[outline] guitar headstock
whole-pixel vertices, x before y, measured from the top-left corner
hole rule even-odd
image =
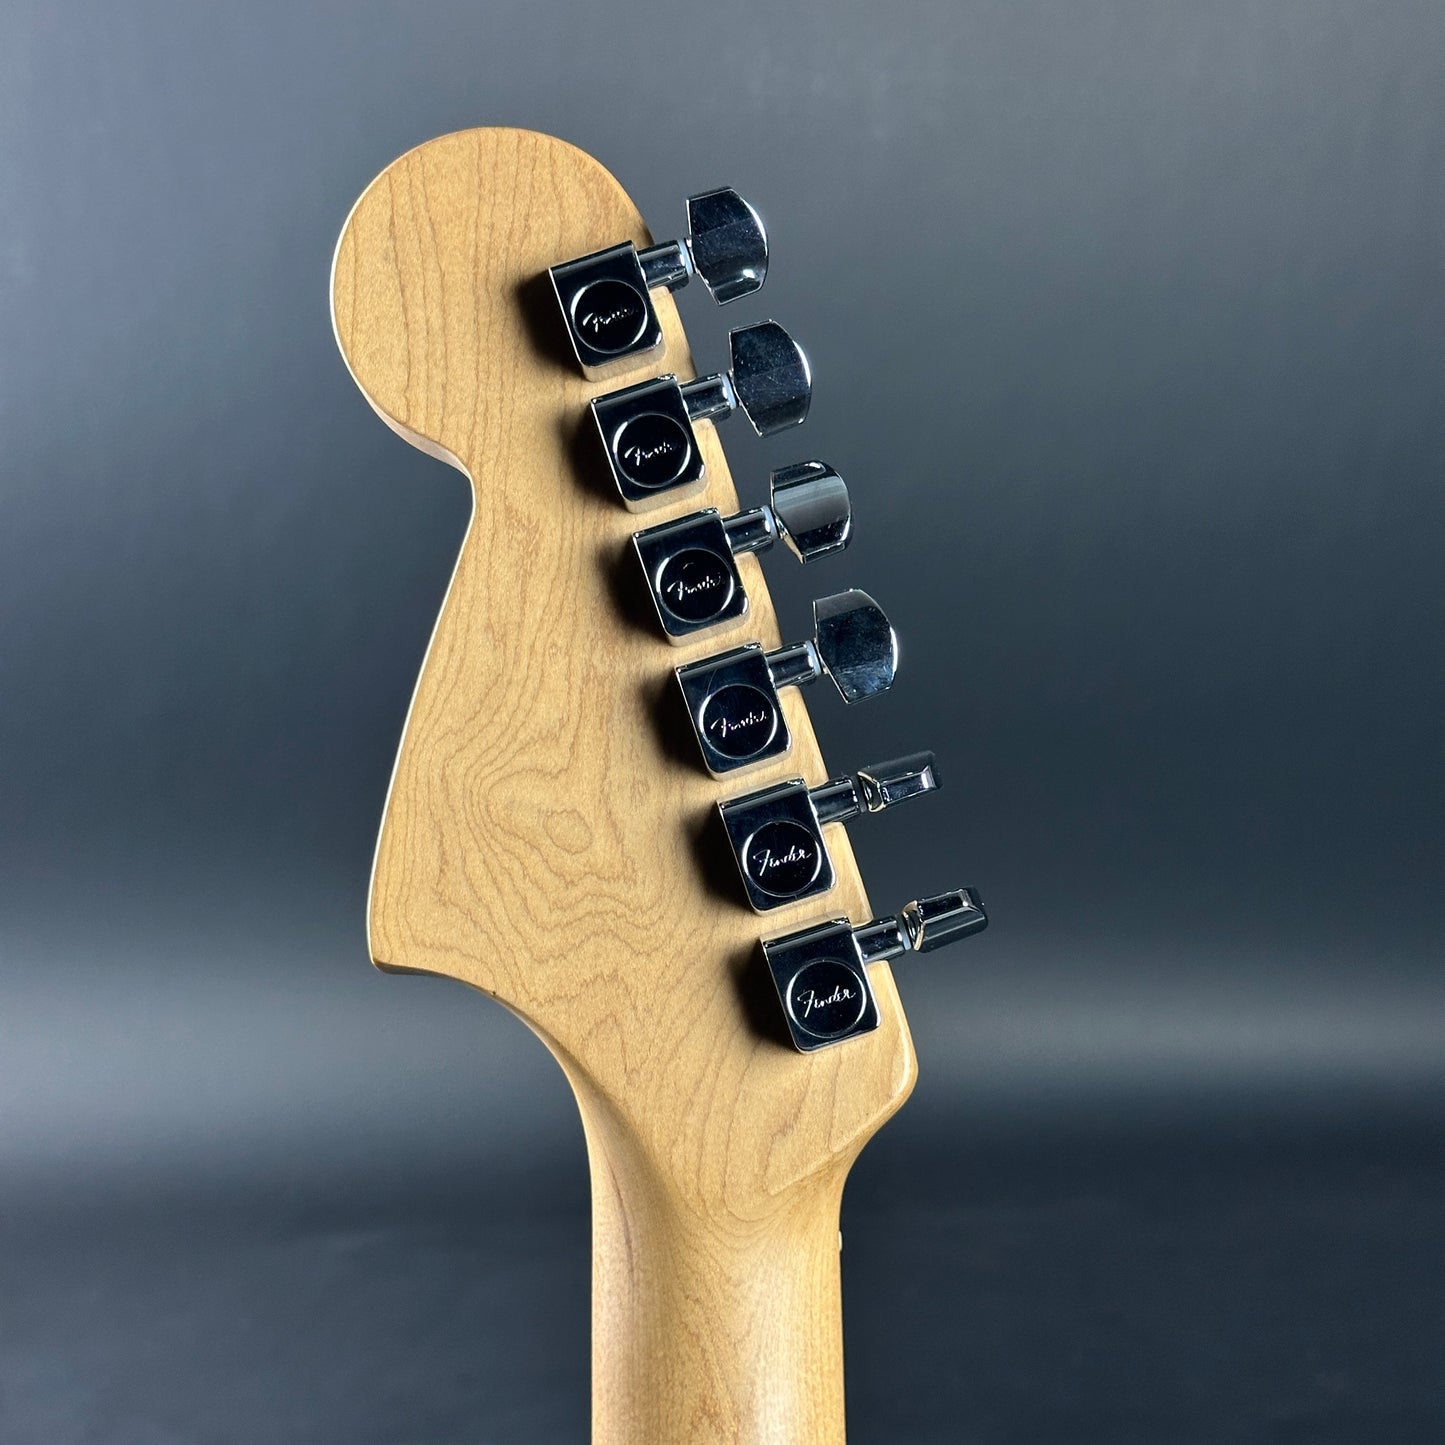
[[[552,266],[610,248],[637,252],[661,276],[645,224],[619,183],[591,157],[556,138],[510,129],[477,129],[429,141],[388,166],[359,199],[338,242],[331,288],[336,335],[352,375],[377,413],[409,442],[453,464],[471,480],[475,508],[409,714],[378,845],[370,901],[370,949],[379,967],[451,976],[489,993],[520,1015],[551,1047],[576,1089],[590,1135],[644,1158],[669,1184],[746,1215],[820,1172],[840,1172],[911,1089],[915,1067],[906,1023],[885,962],[869,969],[878,1027],[807,1055],[793,1048],[759,937],[794,932],[836,915],[866,921],[870,908],[843,829],[830,829],[832,888],[824,900],[785,902],[762,921],[747,906],[716,809],[720,800],[799,777],[814,786],[828,779],[799,689],[775,691],[792,750],[754,765],[743,784],[719,783],[703,766],[673,670],[754,641],[771,653],[783,642],[755,552],[740,544],[731,562],[750,605],[719,631],[663,635],[632,537],[708,507],[731,519],[739,505],[716,430],[718,391],[702,396],[666,278],[645,293],[659,336],[627,317],[627,291],[603,290],[591,333],[619,324],[645,342],[632,365],[593,355],[590,381],[569,338]],[[704,491],[667,490],[644,522],[621,504],[593,401],[665,369],[689,407]],[[722,300],[761,284],[749,207],[695,197],[690,265],[705,254]],[[847,536],[846,489],[828,468],[782,477],[781,528],[792,545],[834,551]],[[750,327],[731,404],[782,416],[798,372],[776,335]],[[848,613],[833,647],[879,649]]]

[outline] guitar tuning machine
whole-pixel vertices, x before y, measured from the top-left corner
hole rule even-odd
[[[762,948],[780,999],[792,1042],[801,1051],[808,1052],[878,1028],[879,1012],[867,977],[867,964],[909,952],[926,953],[985,929],[988,920],[976,890],[966,888],[909,903],[895,916],[875,919],[856,928],[845,918],[836,918],[794,933],[762,941]]]
[[[939,788],[940,782],[932,753],[922,753],[868,767],[810,789],[802,778],[793,778],[768,788],[718,805],[750,906],[761,913],[830,890],[837,880],[823,833],[823,826],[886,809]]]
[[[887,690],[895,678],[898,659],[897,637],[885,613],[867,593],[854,589],[814,601],[814,638],[766,653],[755,642],[674,669],[707,768],[716,778],[788,752],[792,739],[779,702],[778,689],[790,685],[805,685],[826,674],[848,704]]]
[[[811,398],[811,374],[805,354],[784,328],[771,320],[729,332],[730,370],[682,382],[672,373],[598,396],[589,406],[614,480],[629,510],[640,511],[702,486],[704,467],[693,427],[700,420],[718,421],[740,408],[761,437],[804,422]]]
[[[762,553],[781,539],[802,563],[845,550],[850,539],[852,517],[847,485],[833,469],[821,461],[806,461],[773,471],[770,480],[770,504],[722,518],[716,509],[708,508],[633,534],[633,544],[665,635],[674,643],[745,614],[749,603],[734,558],[742,552]]]
[[[579,366],[588,380],[599,380],[643,364],[663,351],[663,336],[649,292],[658,287],[679,290],[696,274],[719,304],[725,304],[761,289],[766,276],[769,249],[765,228],[756,212],[733,188],[720,188],[687,198],[688,235],[684,238],[638,250],[630,241],[549,268],[549,274]]]

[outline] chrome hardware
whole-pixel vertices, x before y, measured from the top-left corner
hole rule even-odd
[[[898,662],[897,637],[885,613],[869,595],[856,588],[818,600],[813,603],[816,649],[822,670],[831,678],[846,704],[887,691],[895,679]]]
[[[759,913],[828,891],[837,881],[822,826],[884,809],[938,788],[939,782],[932,753],[923,753],[862,769],[852,776],[831,780],[811,790],[800,777],[718,805],[750,905]]]
[[[679,290],[696,273],[720,305],[761,289],[767,272],[768,244],[764,226],[753,208],[732,188],[720,188],[687,198],[688,234],[684,239],[661,243],[639,251],[630,241],[549,268],[549,274],[578,363],[587,379],[596,380],[639,367],[662,354],[664,337],[648,292],[657,287]]]
[[[929,792],[938,790],[942,786],[933,752],[921,752],[860,769],[853,776],[829,781],[812,790],[811,795],[820,821],[824,823],[845,821],[863,814],[877,813]]]
[[[881,608],[864,592],[851,590],[813,602],[815,638],[765,653],[755,642],[674,669],[707,767],[716,778],[788,752],[791,738],[778,697],[780,687],[807,684],[827,674],[847,704],[886,690],[895,678],[898,656],[896,635]]]
[[[753,207],[732,188],[721,188],[688,197],[687,204],[689,233],[685,245],[694,269],[718,304],[725,304],[761,289],[766,279],[769,250],[765,227]]]
[[[589,405],[611,473],[627,507],[638,512],[702,486],[704,466],[692,425],[699,420],[717,421],[740,408],[761,437],[801,423],[806,417],[811,395],[811,378],[806,356],[783,327],[769,320],[730,332],[730,370],[684,382],[670,374],[598,396]]]
[[[663,631],[674,642],[745,615],[749,603],[733,558],[738,553],[767,551],[780,537],[803,563],[845,549],[851,536],[851,512],[847,487],[835,471],[822,461],[807,461],[774,471],[770,480],[771,504],[736,513],[725,519],[713,507],[634,533],[632,537]]]
[[[848,489],[842,478],[825,462],[810,460],[776,470],[770,475],[770,509],[778,534],[800,562],[805,563],[845,550],[851,540],[852,512]],[[734,550],[742,550],[735,542]]]
[[[781,1002],[792,1042],[801,1051],[807,1052],[878,1028],[879,1015],[867,974],[867,964],[911,952],[928,952],[985,929],[987,920],[980,897],[974,889],[961,889],[907,904],[895,917],[878,918],[856,928],[845,918],[835,918],[800,931],[763,941],[762,948]]]

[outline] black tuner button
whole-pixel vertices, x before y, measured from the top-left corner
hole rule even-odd
[[[846,484],[829,465],[811,460],[773,472],[770,504],[722,518],[712,507],[635,533],[632,541],[665,635],[674,643],[745,616],[749,603],[734,558],[739,553],[767,551],[780,537],[803,562],[843,550],[851,534],[851,511]]]
[[[876,919],[856,928],[845,918],[836,918],[784,936],[762,940],[763,952],[779,996],[792,1043],[806,1053],[878,1028],[880,1018],[867,973],[868,964],[910,952],[928,952],[983,930],[988,920],[976,890],[961,889],[908,904],[896,916]]]
[[[898,642],[887,617],[868,594],[854,590],[814,601],[815,638],[767,653],[755,642],[674,669],[706,766],[716,778],[788,752],[792,742],[777,694],[780,687],[806,684],[826,675],[833,681],[844,701],[852,703],[887,689],[896,675]]]
[[[823,833],[824,825],[880,811],[940,787],[932,753],[922,753],[870,767],[810,789],[802,779],[793,779],[718,805],[749,904],[760,913],[825,892],[833,887],[837,879]]]
[[[696,274],[721,305],[760,289],[767,273],[768,246],[765,228],[754,210],[734,189],[724,187],[687,198],[688,236],[639,250],[629,241],[549,268],[549,274],[579,367],[591,381],[640,367],[663,353],[663,335],[649,292],[657,286],[677,290]]]
[[[595,397],[589,405],[611,475],[629,510],[642,511],[701,487],[705,470],[693,426],[699,420],[717,421],[741,408],[760,436],[770,434],[805,420],[811,395],[811,378],[806,356],[782,327],[770,320],[730,332],[731,369],[683,383],[670,374]]]

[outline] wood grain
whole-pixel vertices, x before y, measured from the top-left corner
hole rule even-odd
[[[865,1140],[904,1100],[915,1076],[911,1044],[886,965],[871,970],[884,1023],[877,1033],[804,1057],[783,1044],[756,939],[823,916],[870,914],[843,830],[829,830],[839,884],[835,894],[758,919],[746,907],[711,831],[716,800],[794,774],[816,784],[827,776],[800,693],[785,690],[793,754],[730,785],[703,772],[671,684],[672,666],[754,637],[776,647],[780,632],[756,558],[740,559],[753,610],[733,631],[672,649],[630,602],[624,548],[633,529],[700,506],[695,496],[638,519],[624,510],[578,432],[588,397],[623,382],[586,383],[570,362],[543,273],[548,265],[622,240],[651,241],[634,205],[597,161],[560,140],[528,132],[491,128],[448,135],[405,154],[370,184],[347,221],[335,256],[332,303],[337,339],[358,386],[385,421],[410,441],[459,467],[471,481],[475,507],[406,724],[379,839],[370,898],[370,949],[379,967],[448,975],[483,990],[519,1013],[558,1058],[578,1098],[589,1148],[594,1206],[593,1439],[596,1445],[834,1442],[843,1440],[837,1222],[843,1176]],[[738,500],[714,429],[698,426],[710,482],[703,502],[730,513]],[[670,370],[692,377],[690,353],[670,296],[656,293]],[[833,564],[824,591],[848,586],[847,567]]]

